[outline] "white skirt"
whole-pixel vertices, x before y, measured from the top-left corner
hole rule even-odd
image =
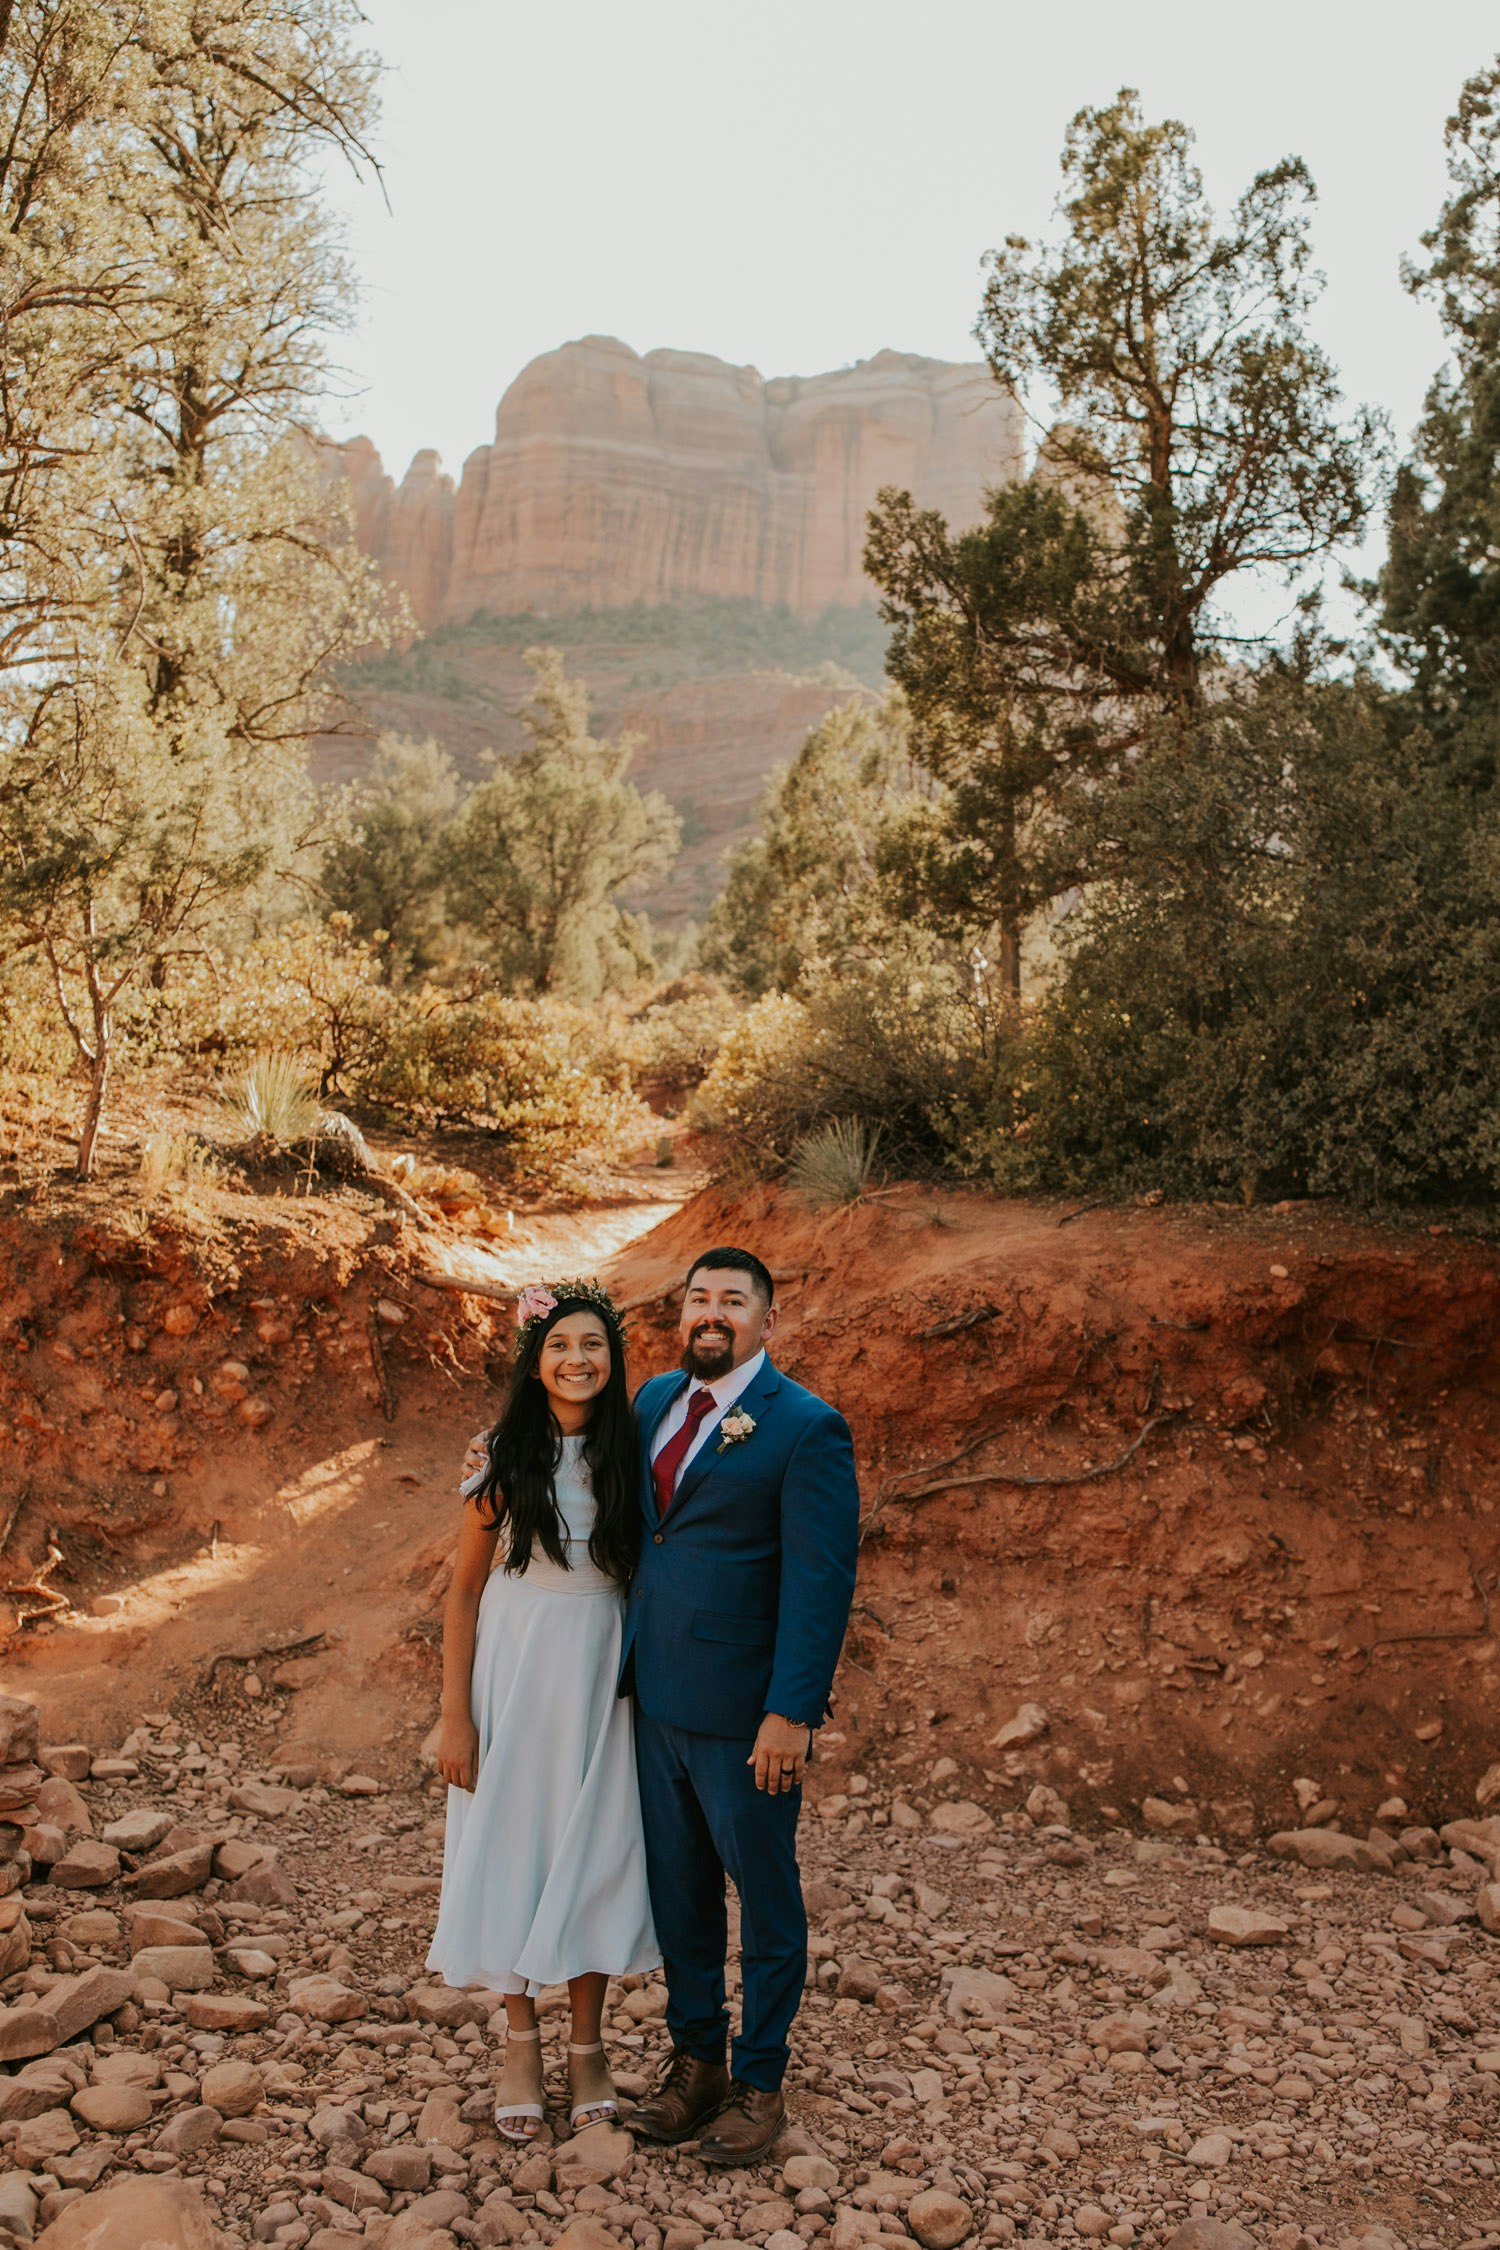
[[[472,1712],[480,1740],[476,1790],[449,1789],[440,1908],[426,1966],[451,1986],[530,1994],[580,1975],[644,1973],[661,1964],[648,1897],[630,1701],[616,1696],[624,1614],[621,1592],[580,1554],[578,1567],[566,1572],[536,1552],[526,1573],[516,1578],[494,1569],[480,1601],[472,1677]]]

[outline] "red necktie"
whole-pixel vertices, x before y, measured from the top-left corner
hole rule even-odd
[[[664,1517],[670,1508],[678,1473],[703,1420],[715,1408],[716,1401],[713,1392],[701,1386],[692,1394],[683,1426],[667,1441],[653,1462],[653,1475],[660,1516]]]

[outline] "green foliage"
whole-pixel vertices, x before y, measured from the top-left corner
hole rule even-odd
[[[815,1209],[831,1209],[859,1202],[868,1191],[875,1169],[883,1132],[857,1119],[839,1117],[818,1128],[797,1143],[787,1172],[790,1187]]]
[[[913,753],[942,788],[887,837],[882,860],[894,910],[961,948],[997,955],[1002,986],[1018,1002],[1026,935],[1050,904],[1085,879],[1076,809],[1120,781],[1167,714],[1182,728],[1199,704],[1220,629],[1214,602],[1237,572],[1269,569],[1292,581],[1361,526],[1363,477],[1377,447],[1373,417],[1342,424],[1334,372],[1305,331],[1314,292],[1306,230],[1313,191],[1303,166],[1290,159],[1256,178],[1222,228],[1207,204],[1182,124],[1147,125],[1128,91],[1105,109],[1080,111],[1066,136],[1059,238],[1040,249],[1016,237],[992,256],[978,332],[996,377],[1034,405],[1063,410],[1027,479],[989,492],[980,524],[959,534],[903,491],[884,489],[871,516],[865,559],[893,632],[888,668],[910,707]]]
[[[1203,643],[1214,635],[1211,605],[1224,582],[1243,569],[1270,569],[1290,579],[1359,530],[1365,513],[1362,486],[1379,428],[1369,413],[1343,424],[1335,370],[1307,333],[1306,320],[1321,281],[1310,264],[1309,219],[1316,190],[1301,160],[1286,158],[1255,177],[1221,228],[1207,202],[1185,125],[1145,123],[1135,92],[1124,89],[1108,107],[1079,111],[1065,137],[1059,238],[1039,248],[1016,236],[992,254],[977,333],[997,378],[1024,397],[1037,387],[1058,402],[1066,421],[1053,434],[1048,471],[1094,525],[1096,587],[1077,631],[1066,609],[1019,636],[1050,671],[1085,671],[1096,690],[1190,706],[1199,696]]]
[[[741,1006],[715,977],[692,971],[658,989],[609,1036],[610,1052],[625,1065],[633,1085],[656,1099],[680,1097],[699,1084],[711,1066]]]
[[[965,1157],[1005,1186],[1136,1184],[1211,1195],[1336,1194],[1374,1205],[1436,1197],[1491,1197],[1500,1185],[1500,821],[1475,807],[1399,710],[1367,686],[1318,689],[1276,677],[1203,721],[1185,752],[1175,739],[1148,752],[1131,787],[1106,808],[1116,873],[1096,885],[1070,922],[1057,989],[1029,1020],[1015,1072],[1016,1110],[987,1126],[977,1112]]]
[[[361,1073],[361,1091],[369,1098],[399,1106],[431,1119],[466,1122],[492,1134],[514,1184],[539,1191],[583,1192],[600,1165],[616,1160],[650,1127],[650,1117],[631,1095],[623,1074],[598,1061],[596,1027],[589,1015],[561,1003],[489,996],[455,1004],[439,992],[405,999],[380,1056]]]
[[[875,707],[857,697],[835,708],[806,738],[791,766],[774,774],[761,800],[761,834],[729,860],[725,890],[712,910],[698,952],[703,965],[746,994],[795,989],[809,966],[885,940],[891,920],[879,881],[882,840],[905,813],[932,794],[909,756],[906,715],[898,697]]]
[[[488,649],[526,650],[544,642],[587,669],[590,657],[627,667],[631,686],[640,689],[684,679],[763,670],[807,676],[832,664],[869,688],[881,685],[886,636],[874,604],[833,607],[814,619],[744,599],[728,598],[669,604],[640,604],[543,616],[528,612],[499,617],[478,613],[465,622],[439,625],[412,646],[359,658],[342,675],[351,690],[438,694],[471,702],[481,693],[463,667],[467,654]]]
[[[1499,61],[1467,81],[1445,131],[1451,191],[1434,229],[1423,238],[1430,262],[1407,273],[1409,287],[1437,299],[1454,358],[1430,388],[1414,452],[1397,473],[1389,510],[1389,553],[1377,586],[1387,644],[1414,681],[1422,715],[1477,779],[1492,785],[1497,769],[1496,727],[1500,724],[1500,65]]]
[[[221,1112],[236,1141],[266,1141],[283,1147],[310,1138],[316,1131],[321,1111],[316,1080],[310,1076],[301,1055],[272,1051],[257,1055],[225,1091]]]
[[[620,899],[664,876],[678,849],[681,822],[659,792],[643,793],[625,778],[637,744],[634,738],[602,739],[590,734],[587,690],[568,677],[556,649],[528,650],[535,685],[522,717],[531,741],[519,758],[492,763],[490,778],[472,792],[453,831],[448,891],[449,911],[483,936],[497,977],[514,989],[587,1000],[643,981],[652,968],[645,932]]]
[[[302,433],[327,373],[327,334],[345,312],[349,276],[321,204],[321,163],[334,150],[359,163],[372,110],[373,66],[352,44],[360,18],[352,0],[98,0],[91,7],[26,0],[0,13],[0,230],[11,247],[0,280],[5,367],[0,389],[0,611],[0,792],[9,812],[0,839],[0,950],[31,950],[47,961],[60,1020],[89,1083],[77,1160],[89,1175],[122,1013],[142,984],[163,990],[176,956],[200,948],[234,899],[264,888],[299,856],[310,815],[304,744],[337,717],[328,664],[384,631],[378,584]]]
[[[377,744],[367,780],[352,793],[349,808],[352,831],[335,842],[323,860],[322,887],[333,909],[346,913],[354,933],[380,945],[393,983],[437,967],[448,949],[444,886],[448,870],[449,831],[463,799],[463,787],[454,764],[438,743],[384,735]]]
[[[850,959],[808,979],[799,998],[767,993],[731,1028],[694,1101],[693,1118],[740,1156],[769,1171],[784,1165],[800,1140],[832,1119],[849,1118],[881,1131],[890,1161],[911,1171],[930,1172],[952,1163],[958,1147],[959,1120],[993,1109],[995,1076],[1005,1056],[1004,1014],[952,964],[913,934],[880,959]]]
[[[1400,706],[1366,683],[1324,687],[1278,670],[1204,712],[1186,736],[1171,725],[1134,760],[1129,785],[1079,801],[1079,852],[1102,870],[1065,923],[1059,964],[1042,998],[1020,1010],[966,984],[957,965],[913,935],[879,963],[850,960],[807,981],[797,997],[763,997],[730,1033],[698,1096],[698,1118],[766,1170],[781,1165],[803,1137],[837,1119],[884,1129],[893,1161],[918,1172],[943,1166],[1006,1190],[1148,1188],[1211,1196],[1340,1195],[1373,1207],[1438,1198],[1490,1199],[1500,1187],[1500,812],[1474,800]]]

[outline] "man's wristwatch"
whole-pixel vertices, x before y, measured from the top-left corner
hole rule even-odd
[[[811,1722],[795,1720],[783,1714],[771,1714],[782,1719],[783,1723],[802,1729],[808,1732],[810,1736],[815,1733],[816,1729]]]

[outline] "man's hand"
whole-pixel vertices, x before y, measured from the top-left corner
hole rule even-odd
[[[488,1459],[488,1432],[481,1431],[471,1439],[461,1467],[459,1480],[460,1485],[485,1466]]]
[[[811,1749],[811,1729],[774,1714],[767,1714],[761,1723],[748,1764],[754,1766],[756,1788],[771,1793],[783,1793],[801,1785]]]
[[[436,1767],[442,1779],[450,1785],[472,1793],[476,1785],[479,1751],[478,1733],[470,1717],[460,1714],[451,1716],[443,1714],[436,1751]]]

